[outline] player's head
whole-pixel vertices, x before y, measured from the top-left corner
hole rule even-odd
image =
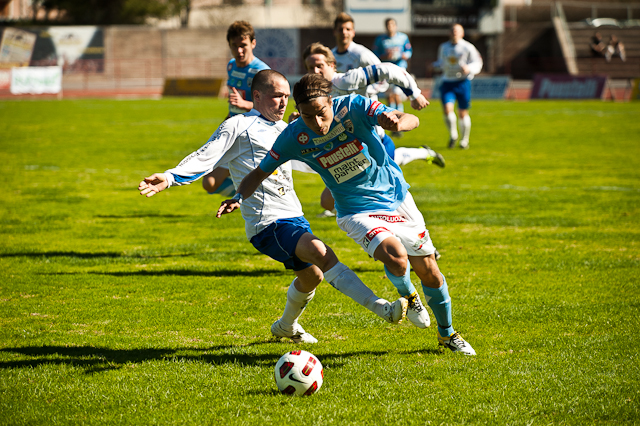
[[[245,21],[236,21],[230,25],[227,31],[227,39],[230,49],[232,55],[235,59],[238,66],[242,67],[246,66],[254,59],[253,50],[256,46],[255,31],[249,22]]]
[[[308,73],[320,74],[328,80],[331,81],[336,71],[336,62],[332,50],[320,43],[313,43],[306,47],[303,53],[303,60]]]
[[[394,18],[389,18],[385,20],[385,26],[387,34],[392,37],[396,34],[397,30],[397,23]]]
[[[464,29],[461,24],[456,23],[451,26],[450,32],[450,36],[452,43],[456,44],[457,43],[464,38]]]
[[[329,131],[333,118],[332,100],[330,95],[332,88],[332,83],[319,74],[306,74],[301,80],[294,85],[293,95],[298,110],[305,124],[314,132],[321,135],[326,135]]]
[[[333,31],[337,46],[339,50],[343,50],[349,47],[355,36],[355,30],[353,18],[346,13],[342,12],[334,19],[334,27]]]
[[[253,78],[251,88],[253,99],[254,108],[260,112],[264,117],[271,121],[276,121],[281,120],[284,116],[290,94],[290,87],[288,82],[284,75],[274,70],[266,69],[258,72]]]

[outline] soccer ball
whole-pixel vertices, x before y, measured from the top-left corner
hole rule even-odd
[[[303,350],[296,350],[287,353],[282,356],[276,364],[275,369],[275,378],[276,384],[281,393],[286,394],[299,396],[306,395],[310,395],[318,391],[323,383],[323,367],[319,360],[312,354]]]

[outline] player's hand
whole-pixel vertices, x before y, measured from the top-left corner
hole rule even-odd
[[[391,131],[398,131],[398,127],[399,119],[397,115],[393,112],[384,112],[379,115],[377,119],[379,124],[383,129]]]
[[[144,180],[140,182],[138,189],[141,195],[146,195],[146,197],[150,197],[162,191],[168,187],[168,183],[164,174],[162,173],[156,173],[149,177],[144,178]]]
[[[468,66],[466,65],[461,65],[461,69],[464,75],[468,75],[470,72],[470,70]]]
[[[293,111],[288,118],[288,123],[290,123],[294,120],[300,117],[300,113],[297,111]]]
[[[229,104],[241,108],[246,109],[246,102],[243,98],[242,96],[235,87],[231,87],[231,91],[229,93]]]
[[[411,100],[410,104],[412,108],[416,110],[420,110],[424,108],[429,105],[429,101],[421,94],[420,94],[413,100]]]
[[[220,218],[223,214],[227,214],[232,212],[238,208],[240,207],[240,203],[235,199],[229,199],[222,202],[220,207],[216,215],[217,218]]]

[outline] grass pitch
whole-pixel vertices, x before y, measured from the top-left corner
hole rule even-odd
[[[640,104],[593,102],[473,102],[471,150],[449,150],[438,103],[418,113],[422,125],[396,142],[406,147],[427,144],[446,155],[445,170],[418,161],[402,167],[442,257],[440,266],[449,283],[455,326],[479,353],[475,358],[439,351],[434,328],[422,331],[408,324],[388,325],[323,282],[300,322],[321,342],[301,347],[315,353],[325,366],[325,383],[319,393],[309,398],[289,398],[276,393],[272,366],[293,344],[271,340],[269,326],[281,313],[292,276],[275,262],[256,252],[246,239],[240,213],[214,219],[221,197],[206,195],[199,184],[169,190],[147,200],[136,192],[140,178],[172,167],[207,140],[227,112],[223,101],[207,99],[167,99],[160,101],[95,101],[0,102],[0,153],[3,194],[0,200],[0,417],[2,424],[262,424],[355,425],[388,424],[640,424],[639,320]],[[378,295],[393,300],[397,295],[381,268],[339,230],[333,219],[316,219],[322,185],[317,176],[295,173],[296,189],[314,230]]]

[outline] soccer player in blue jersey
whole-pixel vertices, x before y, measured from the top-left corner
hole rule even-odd
[[[388,18],[385,22],[386,34],[380,35],[374,40],[374,53],[384,62],[389,62],[407,70],[408,62],[412,55],[412,47],[408,37],[405,33],[397,32],[397,24],[394,19]],[[399,87],[394,85],[388,91],[389,106],[400,111],[404,111],[403,104],[403,100],[404,96],[402,91]]]
[[[338,226],[373,258],[382,262],[386,273],[401,295],[409,300],[408,318],[418,327],[425,328],[429,326],[429,317],[422,304],[410,276],[411,267],[420,279],[427,303],[436,317],[439,344],[455,352],[475,355],[474,349],[453,329],[450,299],[445,278],[440,271],[434,256],[435,250],[422,216],[416,206],[400,169],[388,156],[375,129],[377,124],[390,131],[409,131],[419,126],[419,119],[414,115],[392,110],[379,102],[354,94],[331,99],[332,82],[317,74],[306,74],[294,87],[293,95],[301,118],[293,122],[282,132],[260,164],[244,178],[237,188],[240,197],[248,198],[279,165],[293,159],[304,162],[319,174],[335,199]],[[221,203],[218,215],[229,213],[239,207],[237,200],[231,199]]]
[[[269,69],[268,65],[253,55],[253,50],[256,45],[255,32],[251,24],[245,21],[236,21],[228,27],[226,38],[233,58],[229,62],[227,66],[228,76],[227,84],[229,92],[229,113],[227,118],[232,116],[250,111],[253,107],[251,88],[253,78],[260,70]],[[228,169],[224,163],[203,178],[202,183],[204,189],[211,194],[219,194],[226,197],[232,196],[235,191]]]
[[[340,262],[332,250],[312,234],[309,224],[303,216],[300,203],[294,191],[290,164],[284,164],[276,169],[262,184],[254,196],[242,202],[238,195],[237,201],[242,204],[241,208],[247,237],[259,251],[284,264],[286,268],[295,272],[296,277],[289,287],[285,309],[282,317],[272,324],[271,331],[274,336],[291,338],[295,343],[314,343],[318,341],[298,324],[298,319],[315,294],[315,290],[324,277],[332,286],[389,322],[398,323],[404,316],[409,302],[402,298],[392,303],[378,297],[346,266]],[[268,153],[276,138],[287,125],[282,120],[290,93],[289,83],[283,75],[274,70],[264,70],[257,74],[252,86],[256,109],[244,114],[239,114],[224,121],[204,146],[188,156],[176,167],[146,178],[139,185],[140,193],[149,197],[171,187],[190,184],[206,173],[224,163],[228,165],[234,182],[238,184],[245,175],[255,168]]]

